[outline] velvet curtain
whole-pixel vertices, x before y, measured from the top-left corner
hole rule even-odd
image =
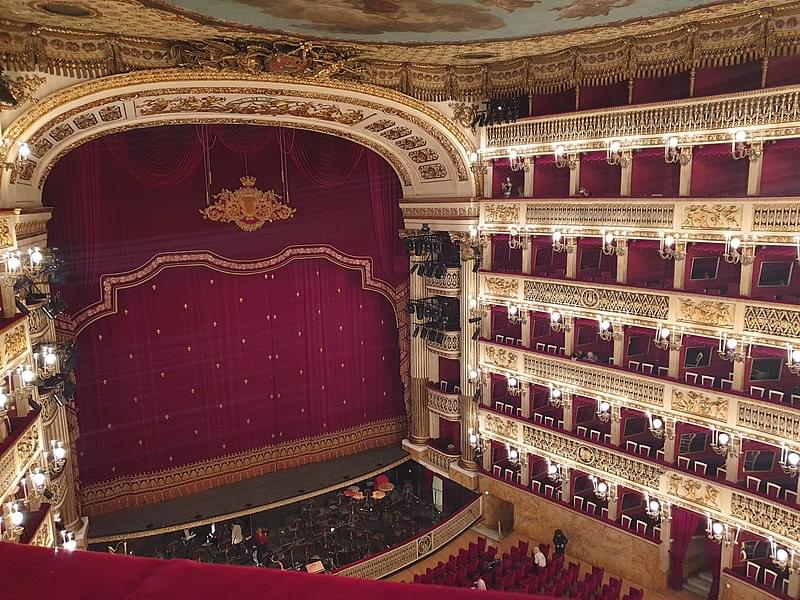
[[[708,559],[708,564],[712,577],[712,584],[706,600],[718,600],[720,589],[722,550],[722,544],[712,539],[706,539],[706,552]]]
[[[129,272],[106,316],[90,323],[78,334],[78,390],[82,482],[89,485],[126,476],[136,476],[310,438],[394,420],[404,416],[395,292],[408,276],[408,260],[397,234],[403,220],[397,202],[402,193],[395,173],[382,158],[351,142],[311,132],[247,126],[173,126],[131,131],[92,141],[70,153],[55,166],[44,190],[45,204],[55,207],[50,229],[52,244],[64,248],[70,276],[62,290],[74,316],[101,300],[101,278]],[[208,139],[213,194],[242,187],[239,178],[250,174],[260,190],[273,189],[297,211],[291,219],[268,223],[256,231],[244,232],[235,224],[208,221],[199,212],[206,207],[206,172],[202,139]],[[267,262],[290,248],[303,247],[297,260],[278,264]],[[168,257],[172,266],[153,273],[142,270],[155,256]],[[384,291],[366,290],[365,264]]]
[[[676,590],[682,590],[684,577],[683,572],[683,563],[693,537],[703,517],[698,514],[673,505],[670,527],[672,542],[670,552],[670,564],[669,587]]]
[[[693,151],[692,168],[691,195],[695,197],[737,197],[746,196],[749,172],[749,160],[734,160],[730,155],[731,145],[727,143],[695,147]]]

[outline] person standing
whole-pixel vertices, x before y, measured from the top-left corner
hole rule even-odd
[[[536,545],[534,555],[534,563],[538,573],[539,569],[540,570],[545,568],[547,564],[547,560],[544,554],[539,546]]]
[[[560,529],[556,529],[552,540],[554,545],[556,555],[561,555],[565,554],[565,549],[568,542],[568,538],[565,535]]]
[[[486,583],[481,574],[480,573],[478,578],[475,582],[475,589],[480,590],[486,591],[487,589]]]

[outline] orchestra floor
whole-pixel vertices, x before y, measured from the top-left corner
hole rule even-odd
[[[311,496],[330,488],[339,488],[347,482],[362,479],[370,474],[384,471],[408,459],[408,454],[398,446],[392,445],[333,460],[311,464],[239,482],[234,485],[220,487],[204,492],[159,503],[91,517],[88,536],[90,543],[111,538],[121,539],[132,533],[141,532],[148,536],[152,532],[163,529],[181,530],[192,523],[217,517],[224,521],[226,516],[244,511],[255,513],[266,509],[275,504],[281,504],[288,500],[294,502],[304,495]]]
[[[467,548],[469,543],[477,540],[479,534],[472,529],[468,529],[453,541],[436,552],[429,557],[394,575],[386,578],[387,581],[404,582],[413,582],[414,575],[425,573],[426,569],[435,567],[439,561],[447,562],[449,555],[457,555],[460,548]],[[687,591],[679,592],[667,590],[659,591],[645,588],[645,600],[700,600],[699,597]],[[512,546],[518,545],[522,538],[513,533],[505,537],[499,544],[489,539],[489,544],[498,546],[498,554],[509,552]],[[567,555],[567,560],[581,564],[581,574],[592,569],[590,565]],[[623,581],[623,590],[627,591],[629,587],[636,582]],[[615,575],[611,573],[606,575],[604,583],[608,583],[608,578]],[[538,542],[535,540],[529,540],[532,544]]]

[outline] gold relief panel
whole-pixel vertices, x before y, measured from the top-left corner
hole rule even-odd
[[[380,135],[385,138],[391,140],[395,140],[413,134],[412,130],[406,127],[395,127],[382,132],[381,131]]]
[[[122,108],[119,106],[106,106],[101,108],[98,112],[100,117],[103,122],[112,122],[121,119],[123,115]]]
[[[417,163],[422,163],[427,162],[434,161],[439,159],[439,155],[432,149],[428,148],[423,148],[423,149],[411,151],[408,155],[411,160]]]
[[[687,389],[676,389],[673,390],[671,407],[673,410],[725,422],[728,415],[728,399],[720,396],[711,396],[698,391]]]
[[[741,206],[730,204],[693,204],[686,207],[683,220],[682,227],[689,229],[739,229],[741,226]]]
[[[515,370],[517,368],[519,356],[518,353],[503,347],[491,346],[486,346],[484,354],[486,361],[500,368],[511,370]]]
[[[787,308],[773,307],[765,305],[757,305],[745,304],[744,331],[748,333],[757,333],[792,338],[800,338],[800,311]]]
[[[713,509],[719,509],[719,490],[712,485],[687,477],[674,473],[670,473],[668,477],[668,488],[667,492],[669,495]]]
[[[513,420],[489,413],[485,413],[485,426],[486,430],[501,437],[515,441],[517,440],[517,425]]]
[[[425,146],[427,142],[419,136],[415,135],[394,141],[396,145],[400,148],[408,151]]]
[[[49,134],[51,138],[58,142],[60,142],[64,140],[68,137],[72,135],[75,131],[71,125],[65,123],[50,130]]]
[[[732,495],[731,516],[766,531],[778,534],[795,545],[800,538],[800,512],[782,507],[769,501],[747,496],[734,492]]]
[[[507,298],[516,298],[518,294],[520,280],[516,279],[506,278],[501,277],[487,276],[484,280],[485,288],[487,293],[493,296]]]
[[[14,239],[12,235],[8,219],[0,219],[0,248],[9,248],[14,246]]]
[[[444,165],[440,163],[436,163],[428,165],[423,165],[418,167],[422,179],[425,180],[438,179],[447,177],[447,171]]]
[[[677,320],[706,326],[727,327],[732,327],[734,319],[734,305],[726,302],[706,300],[698,300],[690,298],[679,298],[679,316]]]
[[[48,233],[47,232],[47,220],[24,220],[17,223],[15,227],[15,233],[18,240]],[[0,247],[10,246],[12,243],[6,243],[2,230],[3,226],[4,225],[0,224]]]
[[[520,204],[498,204],[490,203],[485,206],[484,216],[486,223],[513,224],[518,223],[519,219]]]
[[[76,117],[73,121],[78,129],[85,129],[98,125],[98,120],[94,113],[88,112],[90,113],[85,113]]]
[[[738,400],[737,426],[743,427],[793,441],[800,441],[800,416],[797,412],[780,408],[752,403]]]
[[[367,131],[375,132],[379,132],[394,126],[396,125],[395,121],[388,119],[383,119],[372,122],[364,127]]]
[[[25,352],[28,346],[28,340],[25,325],[23,324],[16,327],[12,330],[5,333],[3,338],[4,356],[6,362],[10,362]]]

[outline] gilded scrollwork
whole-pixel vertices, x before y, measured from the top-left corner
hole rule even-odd
[[[26,351],[28,344],[28,338],[24,324],[16,327],[10,331],[6,332],[3,337],[4,357],[7,363],[16,358]]]
[[[5,83],[18,105],[29,101],[34,102],[38,101],[34,94],[48,79],[40,74],[26,75],[9,76],[0,72],[0,81]],[[0,111],[13,108],[17,105],[11,105],[0,100]]]
[[[668,494],[684,500],[702,505],[708,508],[719,509],[719,490],[710,484],[701,482],[691,478],[682,476],[676,473],[670,473],[668,477]]]
[[[519,358],[519,354],[512,350],[505,348],[493,346],[486,346],[484,354],[485,360],[491,364],[500,368],[513,370],[517,368]]]
[[[727,327],[733,327],[734,305],[723,301],[707,300],[700,300],[692,298],[679,298],[679,316],[677,320],[706,326]]]
[[[776,406],[770,406],[748,402],[742,400],[738,402],[737,426],[769,434],[787,440],[800,441],[800,415],[795,411]]]
[[[445,394],[433,389],[428,389],[427,396],[427,405],[429,409],[446,417],[457,418],[460,416],[460,399],[458,395]]]
[[[514,224],[518,222],[521,204],[500,204],[490,203],[485,206],[484,218],[487,223],[508,224]]]
[[[520,281],[517,279],[491,276],[487,276],[484,281],[486,292],[490,295],[503,298],[516,298],[518,295]]]
[[[486,430],[501,437],[511,440],[517,440],[517,425],[513,420],[489,413],[485,415],[485,424]]]
[[[0,219],[0,248],[11,248],[14,244],[14,239],[11,233],[11,229],[9,223],[7,219]]]
[[[689,389],[681,389],[673,388],[672,402],[671,406],[673,410],[704,417],[724,422],[727,420],[728,412],[728,399],[720,396],[714,396],[708,395],[702,392]]]
[[[795,543],[800,537],[800,513],[772,502],[734,492],[732,496],[731,515],[743,522],[760,528],[765,531],[775,533]]]
[[[741,225],[741,207],[734,204],[693,204],[685,207],[683,222],[683,227],[690,229],[739,229]]]

